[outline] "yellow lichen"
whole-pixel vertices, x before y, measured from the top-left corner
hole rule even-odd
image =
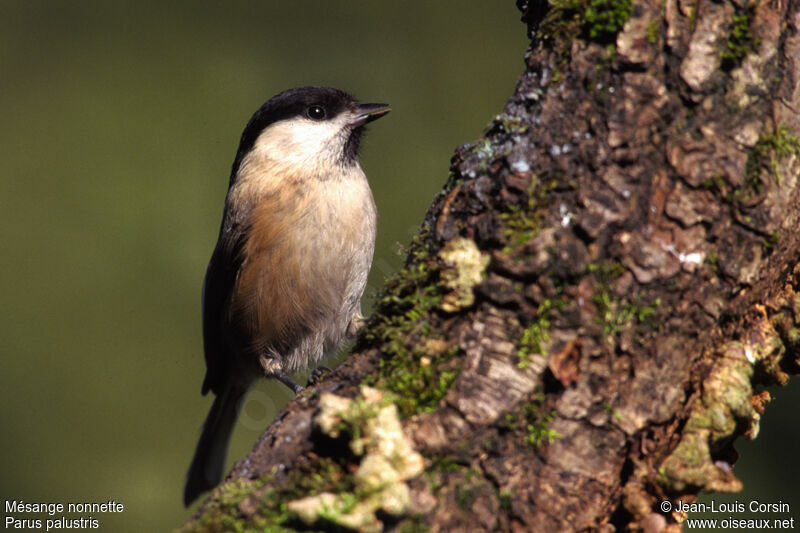
[[[718,443],[730,438],[742,427],[749,438],[754,439],[759,431],[760,414],[753,401],[754,394],[751,382],[756,365],[768,364],[773,358],[782,354],[784,348],[779,336],[770,322],[763,306],[757,305],[754,309],[753,318],[745,334],[741,336],[741,340],[728,342],[717,349],[712,370],[703,383],[702,397],[694,405],[686,425],[681,441],[669,457],[664,461],[660,470],[662,482],[678,492],[690,487],[698,487],[709,491],[730,492],[741,490],[742,484],[726,466],[713,462],[710,450]]]
[[[438,255],[445,265],[440,274],[443,284],[452,291],[444,296],[441,303],[441,308],[448,312],[454,312],[474,304],[474,298],[473,287],[482,281],[487,266],[490,260],[489,256],[480,252],[474,241],[460,237],[447,242]]]
[[[286,508],[296,513],[305,524],[310,525],[322,520],[364,533],[382,530],[382,525],[375,512],[380,511],[395,516],[403,516],[410,508],[410,491],[405,481],[418,475],[424,470],[424,460],[404,434],[396,405],[389,402],[382,392],[370,387],[362,386],[360,395],[354,399],[344,398],[328,393],[321,394],[320,411],[313,422],[324,433],[333,438],[338,438],[345,433],[350,436],[350,449],[358,456],[362,456],[359,467],[354,476],[355,488],[353,492],[335,494],[327,492],[289,502]]]

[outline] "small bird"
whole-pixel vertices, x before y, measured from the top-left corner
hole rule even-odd
[[[365,125],[391,111],[387,104],[359,103],[350,94],[330,87],[299,87],[279,93],[260,107],[246,125],[233,163],[218,240],[205,274],[202,303],[204,352],[207,369],[201,394],[211,391],[216,396],[206,420],[187,476],[183,499],[186,506],[221,481],[230,437],[247,391],[259,377],[275,378],[297,393],[304,389],[289,378],[288,373],[311,367],[357,331],[362,318],[360,304],[372,260],[376,233],[376,209],[372,193],[357,156]]]

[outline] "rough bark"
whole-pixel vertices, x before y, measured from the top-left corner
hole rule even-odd
[[[690,499],[701,490],[734,491],[742,486],[729,469],[737,457],[732,445],[739,436],[755,437],[768,394],[759,386],[784,382],[799,369],[800,274],[798,226],[800,182],[800,3],[796,0],[635,0],[557,0],[547,9],[518,0],[532,39],[515,93],[478,141],[456,149],[447,183],[430,208],[401,273],[390,281],[347,362],[291,403],[186,526],[185,531],[223,531],[232,528],[403,530],[453,531],[678,530],[681,514],[662,513],[656,504],[663,499]]]

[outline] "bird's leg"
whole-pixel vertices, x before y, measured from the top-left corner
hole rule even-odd
[[[282,364],[276,359],[263,354],[259,357],[259,361],[264,371],[266,377],[276,379],[291,389],[296,395],[303,391],[305,388],[297,384],[283,371]]]

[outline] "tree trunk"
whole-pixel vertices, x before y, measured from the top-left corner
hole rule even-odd
[[[661,512],[660,501],[691,501],[700,490],[735,491],[742,485],[731,473],[736,437],[755,437],[768,392],[756,392],[759,385],[784,384],[800,367],[799,235],[800,193],[800,2],[796,0],[636,0],[550,0],[549,9],[518,0],[532,40],[515,93],[477,142],[457,148],[446,185],[433,202],[401,272],[388,283],[374,313],[360,333],[352,355],[328,377],[290,403],[183,530],[228,531],[237,528],[469,531],[528,531],[637,529],[678,532],[683,513]]]

